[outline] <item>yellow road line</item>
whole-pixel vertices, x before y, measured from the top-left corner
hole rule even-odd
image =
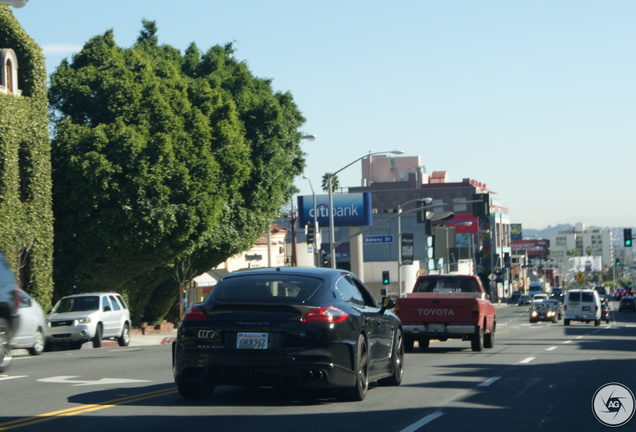
[[[0,431],[8,430],[31,425],[53,420],[63,417],[71,416],[113,407],[152,398],[172,394],[177,392],[175,388],[170,388],[141,394],[137,395],[124,397],[102,402],[95,404],[89,404],[71,408],[40,414],[35,416],[18,419],[3,423],[0,423]]]

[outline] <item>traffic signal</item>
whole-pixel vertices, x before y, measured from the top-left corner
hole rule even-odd
[[[631,228],[627,228],[623,230],[624,236],[624,246],[627,247],[632,247],[632,230]]]
[[[616,258],[615,261],[615,266],[619,266],[621,265],[621,261],[620,258]]]
[[[425,208],[427,204],[426,200],[418,200],[417,203],[417,207],[421,209],[417,211],[417,215],[416,222],[419,223],[427,223],[427,212]]]
[[[307,244],[313,244],[315,240],[315,227],[313,223],[309,224],[306,224],[305,231],[307,238],[306,240]]]
[[[472,204],[472,212],[473,216],[478,217],[486,217],[490,215],[490,193],[483,193],[477,194],[476,192],[473,196],[473,201],[477,201]]]
[[[383,271],[382,274],[382,281],[384,285],[386,285],[390,284],[390,280],[389,271]]]

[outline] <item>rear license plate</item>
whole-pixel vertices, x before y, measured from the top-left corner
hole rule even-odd
[[[429,324],[428,327],[428,331],[431,332],[443,332],[445,331],[444,324]]]
[[[589,306],[583,306],[582,310],[585,311],[591,311],[591,307]]]
[[[253,333],[237,333],[237,349],[267,349],[268,345],[268,333]]]

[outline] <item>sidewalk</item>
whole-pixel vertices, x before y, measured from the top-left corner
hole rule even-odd
[[[161,345],[168,345],[172,343],[176,337],[177,329],[154,331],[147,331],[143,333],[137,329],[132,329],[130,336],[130,342],[129,346],[133,347],[136,346]],[[105,345],[108,341],[104,341]]]

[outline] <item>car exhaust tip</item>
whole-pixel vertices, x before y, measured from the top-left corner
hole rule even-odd
[[[301,376],[304,381],[313,382],[321,381],[325,378],[325,374],[324,371],[320,370],[312,370],[308,369],[301,372]]]

